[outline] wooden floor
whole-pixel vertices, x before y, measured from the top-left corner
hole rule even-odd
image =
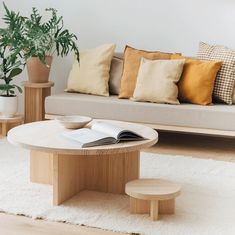
[[[159,142],[153,147],[145,151],[166,154],[191,156],[199,158],[206,158],[224,161],[231,161],[235,162],[235,139],[229,138],[222,138],[205,136],[195,135],[188,135],[176,133],[159,133]]]
[[[191,156],[201,158],[207,158],[224,161],[228,161],[235,162],[235,139],[227,139],[199,136],[165,133],[160,133],[159,143],[145,151],[150,152],[166,154]],[[61,223],[36,220],[21,216],[5,215],[7,214],[0,213],[0,235],[65,235],[117,235],[122,233],[116,233],[102,230],[98,229],[90,228],[83,226],[77,226]]]
[[[90,228],[83,226],[78,226],[61,223],[51,222],[39,220],[34,220],[26,217],[20,216],[7,215],[2,213],[0,213],[0,235],[116,235],[120,234],[121,235],[121,233],[115,233],[98,229]]]

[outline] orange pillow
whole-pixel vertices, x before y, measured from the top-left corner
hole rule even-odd
[[[155,51],[157,52],[152,52],[140,50],[133,48],[129,46],[126,46],[124,53],[124,64],[123,73],[121,81],[121,85],[120,89],[119,98],[129,98],[133,96],[134,90],[136,85],[136,81],[140,64],[141,59],[142,57],[149,60],[166,59],[171,59],[171,57],[172,53],[166,53]]]
[[[185,102],[202,105],[207,105],[212,103],[212,95],[214,87],[216,76],[218,72],[221,67],[222,63],[221,61],[202,61],[194,59],[186,59],[184,69],[178,84],[179,94],[179,100]],[[186,57],[176,55],[172,55],[171,59],[181,59]]]

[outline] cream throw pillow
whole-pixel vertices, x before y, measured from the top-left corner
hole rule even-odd
[[[185,60],[149,60],[142,58],[140,68],[138,73],[136,86],[134,91],[133,98],[136,101],[146,101],[160,103],[179,104],[178,98],[178,90],[177,83],[179,80],[182,73]]]
[[[80,64],[75,60],[71,71],[69,75],[67,87],[66,91],[75,92],[105,96],[109,96],[109,88],[108,84],[109,80],[109,74],[111,62],[114,52],[115,48],[115,44],[107,44],[91,49],[89,49],[80,53]]]

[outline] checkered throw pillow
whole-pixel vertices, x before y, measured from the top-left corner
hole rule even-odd
[[[213,94],[214,99],[218,101],[223,102],[227,104],[232,104],[232,96],[234,87],[235,77],[235,50],[230,49],[226,47],[216,45],[216,46],[205,44],[207,43],[200,42],[197,57],[202,60],[212,60],[223,61],[223,63],[216,77],[216,79]]]

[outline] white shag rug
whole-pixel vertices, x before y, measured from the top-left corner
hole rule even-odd
[[[40,218],[53,221],[63,221],[69,223],[90,226],[115,231],[148,235],[235,235],[235,164],[221,161],[196,159],[188,157],[163,155],[146,153],[141,153],[141,177],[152,177],[168,179],[178,182],[182,185],[182,194],[177,198],[176,205],[176,215],[164,215],[161,220],[154,222],[150,220],[148,215],[130,215],[128,211],[128,196],[108,194],[89,191],[82,192],[62,205],[54,207],[52,205],[52,186],[29,183],[29,152],[23,149],[17,148],[9,144],[6,139],[0,141],[0,211],[8,213],[25,215],[34,218]]]

